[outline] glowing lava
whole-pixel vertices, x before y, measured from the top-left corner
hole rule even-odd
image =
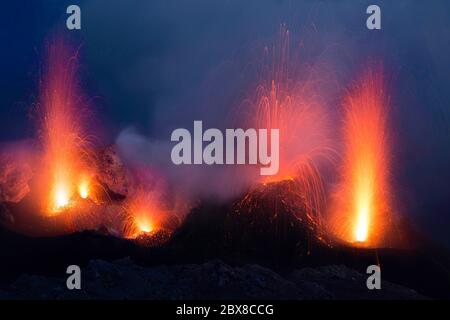
[[[86,199],[87,199],[89,194],[88,191],[88,186],[84,184],[81,184],[79,187],[79,194],[81,198]]]
[[[55,188],[54,195],[51,197],[54,198],[54,210],[56,211],[62,208],[63,208],[69,204],[69,195],[67,191],[67,188],[61,184],[60,185],[56,185]]]
[[[357,215],[357,221],[355,229],[355,237],[356,241],[361,242],[363,242],[367,240],[368,227],[370,225],[368,224],[369,214],[367,208],[362,208]]]
[[[307,204],[310,213],[318,214],[324,202],[324,193],[322,180],[317,165],[321,159],[329,160],[328,133],[327,116],[324,110],[324,103],[317,91],[319,80],[314,80],[314,71],[303,65],[297,66],[299,59],[290,59],[290,35],[287,27],[283,24],[280,28],[279,42],[274,45],[272,50],[266,49],[267,63],[263,67],[263,78],[256,90],[256,97],[249,102],[255,109],[252,115],[251,125],[258,128],[271,129],[279,129],[279,144],[280,162],[279,172],[272,176],[262,177],[262,182],[266,183],[296,179],[304,191]]]
[[[78,190],[79,196],[83,199],[87,199],[89,196],[89,182],[87,178],[83,178],[79,184],[78,186]]]
[[[148,219],[143,218],[139,219],[140,218],[136,219],[136,222],[140,231],[143,232],[148,233],[152,231],[153,229],[152,225]],[[144,217],[149,215],[144,213],[137,216],[142,216]]]
[[[347,242],[354,242],[367,246],[375,245],[380,242],[389,220],[389,185],[388,181],[389,173],[389,151],[388,144],[389,140],[387,120],[388,102],[383,82],[383,73],[380,67],[366,73],[349,93],[345,100],[344,133],[344,157],[341,172],[341,180],[335,195],[333,228],[338,236]]]
[[[128,220],[123,231],[125,238],[133,239],[144,233],[151,233],[157,229],[159,220],[164,213],[159,192],[153,189],[146,190],[142,187],[139,187],[133,194],[127,202],[125,208],[128,214]]]
[[[71,205],[74,196],[77,192],[77,183],[80,179],[80,173],[86,165],[84,162],[86,142],[83,131],[81,115],[85,112],[78,86],[76,75],[77,63],[77,58],[61,38],[56,38],[53,42],[48,45],[46,68],[41,83],[41,97],[39,106],[42,116],[40,135],[44,150],[43,191],[47,195],[43,195],[44,201],[44,211],[50,214],[54,214]],[[88,188],[83,182],[80,186],[80,196],[84,198],[88,196]]]

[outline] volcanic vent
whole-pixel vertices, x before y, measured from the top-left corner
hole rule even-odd
[[[307,206],[305,191],[296,179],[293,179],[259,185],[249,192],[240,200],[236,202],[228,213],[225,224],[227,228],[227,239],[232,247],[240,247],[244,250],[278,253],[287,256],[307,256],[314,247],[328,245],[322,226],[320,213],[311,211]]]
[[[206,256],[215,256],[219,254],[236,257],[252,257],[272,261],[299,259],[308,255],[314,250],[331,247],[331,243],[327,240],[319,212],[310,211],[307,205],[305,190],[300,182],[294,179],[261,184],[252,188],[241,197],[227,203],[210,203],[204,202],[197,207],[193,209],[179,229],[174,234],[169,245],[177,247],[182,246],[191,252],[201,253]]]

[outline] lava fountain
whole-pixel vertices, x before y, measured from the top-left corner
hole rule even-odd
[[[77,57],[66,43],[57,36],[54,41],[48,44],[47,51],[47,61],[40,87],[40,97],[39,110],[42,115],[40,131],[40,137],[42,142],[44,155],[44,168],[43,172],[44,188],[44,211],[50,215],[56,214],[71,205],[75,195],[86,199],[89,195],[89,182],[87,178],[89,170],[88,160],[89,156],[87,150],[88,143],[82,125],[83,121],[82,116],[86,112],[77,82]]]
[[[341,180],[334,196],[332,228],[338,237],[346,241],[365,246],[374,246],[380,244],[389,221],[390,204],[389,195],[389,177],[390,159],[388,123],[388,99],[384,85],[382,68],[367,71],[348,94],[344,101],[345,108],[343,138],[344,142],[344,148],[343,161],[341,169]]]
[[[138,184],[125,203],[124,208],[127,214],[123,231],[124,238],[133,239],[143,235],[150,234],[162,228],[163,228],[164,220],[167,218],[168,212],[165,208],[162,197],[161,185],[154,183],[156,184]]]
[[[318,168],[319,161],[331,159],[328,135],[327,115],[325,111],[323,98],[318,92],[320,85],[320,80],[315,70],[306,65],[297,66],[293,61],[297,62],[301,59],[290,59],[290,33],[284,24],[280,28],[279,40],[270,51],[266,47],[265,54],[266,59],[262,72],[262,80],[257,88],[255,97],[249,102],[253,108],[250,122],[258,128],[271,129],[279,129],[279,141],[280,167],[277,175],[262,177],[262,183],[278,182],[284,180],[296,180],[304,191],[309,212],[319,213],[324,202],[324,187]]]

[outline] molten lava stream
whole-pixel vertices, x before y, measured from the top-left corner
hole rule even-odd
[[[344,138],[344,155],[341,171],[341,180],[334,196],[332,210],[332,228],[338,237],[345,241],[362,246],[376,246],[382,244],[390,220],[389,179],[389,161],[388,110],[388,102],[383,83],[383,72],[380,68],[366,72],[344,100],[345,109],[343,138]]]

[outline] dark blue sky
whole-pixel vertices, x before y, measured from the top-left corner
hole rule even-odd
[[[211,0],[137,1],[89,0],[83,1],[48,0],[30,1],[18,0],[1,3],[0,14],[0,142],[26,138],[34,135],[33,121],[29,119],[30,108],[36,96],[44,41],[51,32],[61,31],[81,46],[81,83],[87,95],[94,98],[96,118],[105,130],[107,139],[113,141],[120,131],[133,124],[146,136],[166,136],[168,131],[200,115],[205,116],[212,122],[222,119],[226,109],[240,98],[251,83],[252,77],[243,77],[244,70],[251,69],[252,61],[264,46],[274,41],[280,23],[286,22],[293,35],[293,42],[304,44],[307,63],[315,63],[318,57],[332,67],[333,75],[339,85],[327,93],[329,101],[339,101],[342,91],[370,56],[383,61],[392,79],[393,120],[396,143],[394,158],[398,198],[404,199],[404,211],[434,233],[436,237],[449,244],[450,210],[450,125],[450,1],[420,1],[293,1],[273,0],[251,1]],[[379,4],[382,9],[382,31],[368,31],[365,27],[365,10],[369,4]],[[65,31],[66,7],[70,4],[80,4],[82,11],[82,31]]]

